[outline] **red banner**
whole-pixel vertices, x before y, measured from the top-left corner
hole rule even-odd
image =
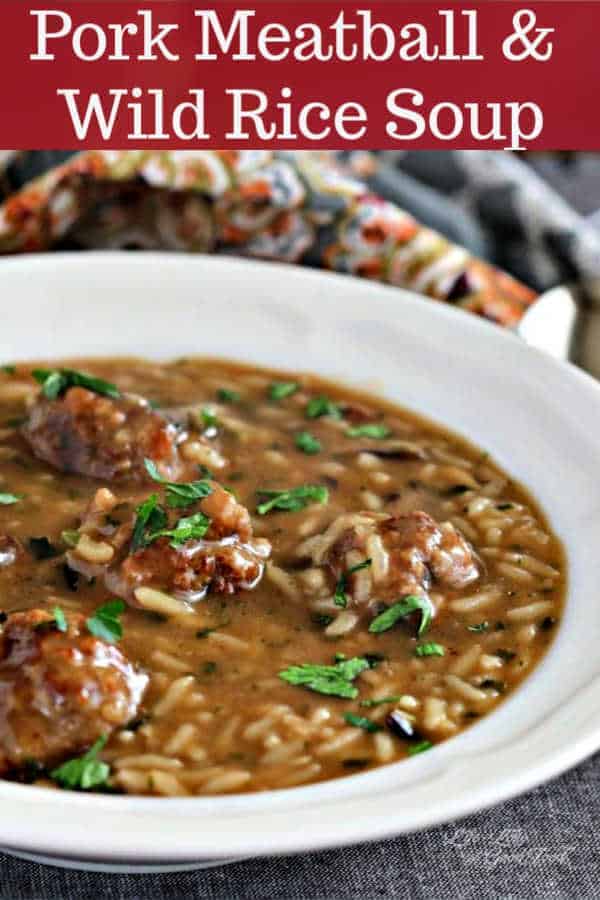
[[[0,139],[3,146],[47,149],[104,147],[140,149],[222,147],[241,148],[492,148],[600,149],[597,93],[600,82],[600,2],[561,0],[522,4],[501,1],[476,3],[382,2],[373,3],[301,2],[215,3],[212,7],[176,0],[32,3],[21,0],[3,0],[0,9],[0,57],[2,63]]]

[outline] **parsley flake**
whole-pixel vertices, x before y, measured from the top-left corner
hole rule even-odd
[[[199,539],[204,537],[212,521],[200,511],[192,516],[181,518],[178,520],[173,529],[163,529],[152,533],[147,537],[148,544],[161,537],[171,537],[170,544],[172,548],[177,549],[183,544],[190,540]]]
[[[123,631],[122,625],[119,618],[125,610],[125,603],[119,599],[115,599],[96,609],[92,617],[87,619],[86,624],[89,632],[96,637],[111,643],[115,643],[122,637]]]
[[[418,631],[418,636],[421,636],[426,630],[432,618],[432,608],[430,600],[426,597],[418,595],[408,595],[389,607],[372,621],[369,627],[369,632],[374,633],[381,633],[386,631],[395,625],[398,620],[418,610],[421,610],[421,619]]]
[[[360,700],[360,706],[368,708],[374,707],[385,704],[394,703],[398,703],[402,699],[402,695],[393,695],[385,697],[370,699]]]
[[[300,385],[296,382],[274,382],[269,386],[268,395],[270,400],[277,402],[293,395],[299,390]]]
[[[371,566],[372,560],[368,558],[346,570],[340,577],[336,585],[334,600],[335,605],[343,608],[347,608],[348,599],[346,591],[349,577],[355,573]]]
[[[340,406],[332,401],[324,395],[321,395],[312,399],[307,403],[306,410],[306,414],[308,418],[318,418],[327,416],[338,420],[342,418],[342,412]]]
[[[179,508],[188,506],[199,500],[203,499],[210,495],[213,489],[207,480],[202,480],[186,483],[169,482],[161,476],[155,463],[151,459],[145,458],[144,463],[146,470],[152,479],[165,487],[166,502],[168,507],[173,508]]]
[[[301,431],[295,437],[295,444],[297,448],[308,455],[313,455],[319,453],[322,449],[321,442],[307,431]]]
[[[0,505],[13,505],[25,497],[21,494],[6,493],[0,493]]]
[[[351,712],[344,713],[344,720],[350,725],[364,730],[369,733],[376,733],[383,730],[382,727],[368,718],[363,716],[357,715]]]
[[[110,765],[97,758],[97,754],[103,749],[107,741],[107,735],[102,735],[84,755],[67,761],[50,773],[50,777],[63,788],[73,790],[79,789],[86,790],[105,784],[110,773]]]
[[[205,432],[216,433],[219,423],[218,419],[214,411],[207,407],[201,408],[200,415]]]
[[[61,532],[61,539],[65,545],[71,548],[76,547],[79,541],[81,536],[79,530],[72,530],[68,529]]]
[[[54,618],[54,622],[56,627],[58,631],[65,633],[68,631],[68,624],[65,615],[63,611],[60,607],[54,607],[52,611]]]
[[[48,399],[53,400],[64,394],[70,387],[79,386],[98,394],[116,399],[120,398],[121,394],[115,385],[100,378],[74,370],[61,368],[57,370],[36,369],[32,371],[32,375],[42,386],[42,394]]]
[[[238,392],[228,389],[223,388],[219,388],[216,393],[217,400],[222,403],[232,404],[239,402],[240,398],[240,394]]]
[[[321,485],[314,485],[306,484],[295,488],[284,490],[258,490],[257,494],[268,499],[258,505],[256,510],[259,515],[265,515],[273,510],[296,511],[303,509],[311,502],[327,503],[329,496],[327,488]]]
[[[370,667],[368,661],[360,656],[355,658],[341,660],[332,665],[325,665],[308,663],[289,667],[278,674],[280,678],[290,684],[304,687],[318,693],[349,699],[355,699],[358,695],[358,690],[352,682],[361,673]]]
[[[383,424],[370,423],[348,428],[345,433],[347,437],[354,438],[363,437],[375,439],[384,439],[390,436],[391,432],[390,428]]]
[[[415,655],[419,657],[423,657],[436,656],[441,657],[445,655],[445,650],[443,646],[434,642],[430,642],[426,643],[420,644],[415,647]]]
[[[150,541],[150,534],[165,527],[168,521],[166,513],[163,508],[159,505],[158,494],[152,494],[142,503],[136,509],[136,519],[131,541],[131,553],[134,553],[142,547],[146,546]]]
[[[408,746],[407,750],[408,756],[413,756],[419,754],[428,750],[433,747],[433,743],[427,740],[423,740]]]

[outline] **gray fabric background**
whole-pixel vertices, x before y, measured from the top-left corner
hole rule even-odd
[[[450,825],[376,844],[289,857],[252,860],[202,872],[129,876],[74,872],[18,861],[0,855],[0,900],[167,900],[202,898],[229,900],[289,900],[397,898],[401,900],[551,900],[589,900],[600,897],[600,756],[595,757],[562,778],[501,806]]]
[[[600,754],[567,775],[516,800],[454,824],[380,843],[299,856],[254,860],[205,871],[163,875],[129,876],[74,872],[19,861],[0,853],[0,900],[151,900],[216,897],[220,900],[289,900],[398,898],[402,900],[535,900],[586,900],[600,896]],[[527,168],[516,160],[481,154],[456,155],[461,166],[453,167],[450,155],[423,156],[388,159],[389,167],[376,178],[386,180],[387,193],[402,192],[404,203],[442,230],[472,246],[521,275],[519,260],[525,261],[524,245],[535,262],[536,277],[527,279],[543,288],[576,271],[583,279],[600,271],[599,239],[577,214],[534,178],[526,177]],[[558,161],[549,157],[533,158],[534,168],[585,215],[600,207],[600,156],[589,155]],[[516,178],[531,204],[535,197],[538,216],[525,230],[519,214],[506,224],[494,219],[495,204],[483,203],[477,193],[486,181],[503,182],[502,194]],[[459,169],[471,171],[471,181],[443,185],[437,178]],[[571,234],[565,243],[555,239],[561,227]],[[43,169],[57,157],[39,160],[33,160]],[[423,179],[422,164],[428,164],[429,179]],[[568,247],[568,252],[556,253],[557,244]],[[548,241],[548,232],[554,230],[554,241]]]

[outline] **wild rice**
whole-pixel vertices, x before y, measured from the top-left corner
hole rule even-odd
[[[540,619],[552,612],[554,605],[552,601],[539,601],[520,607],[509,609],[506,615],[509,620],[513,622],[527,622],[536,619]]]
[[[159,717],[167,714],[180,703],[186,693],[195,681],[194,676],[188,675],[175,680],[170,686],[159,702],[155,706],[153,710],[154,717]]]
[[[202,793],[212,794],[225,793],[235,790],[237,790],[250,781],[252,775],[247,771],[229,771],[221,775],[217,775],[202,784]]]

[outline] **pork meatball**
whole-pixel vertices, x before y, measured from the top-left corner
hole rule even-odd
[[[161,474],[172,481],[180,476],[184,465],[179,448],[188,435],[185,430],[176,426],[150,407],[146,399],[133,395],[122,395],[117,398],[102,396],[83,387],[75,386],[56,399],[50,400],[41,395],[32,408],[27,422],[21,431],[36,456],[63,472],[79,474],[106,480],[113,480],[129,476],[139,480],[148,480],[143,459],[148,458],[155,462]]]
[[[47,767],[87,749],[102,735],[107,735],[134,718],[149,678],[134,669],[120,649],[86,633],[84,616],[66,615],[67,632],[60,632],[50,612],[36,609],[9,615],[0,632],[0,774],[19,769],[31,759]]]
[[[153,526],[149,517],[145,530],[138,528],[143,504],[134,505],[120,502],[116,495],[104,488],[97,492],[82,523],[78,543],[66,556],[69,566],[87,577],[102,577],[108,589],[136,606],[136,589],[149,586],[191,602],[199,600],[209,592],[231,594],[252,589],[260,582],[271,547],[267,540],[253,537],[249,511],[215,481],[206,482],[208,495],[183,507],[171,508],[165,498],[165,489],[157,488],[153,515],[161,527]],[[189,522],[193,527],[189,535],[181,530]]]
[[[300,549],[301,554],[310,556],[315,565],[324,567],[329,574],[333,584],[344,578],[347,595],[353,606],[373,610],[380,601],[392,601],[409,594],[425,595],[434,584],[454,590],[464,588],[479,577],[479,568],[472,549],[466,540],[450,522],[438,523],[424,511],[418,511],[399,516],[371,512],[344,515],[335,520],[324,534],[308,539]],[[351,571],[368,559],[370,564]]]

